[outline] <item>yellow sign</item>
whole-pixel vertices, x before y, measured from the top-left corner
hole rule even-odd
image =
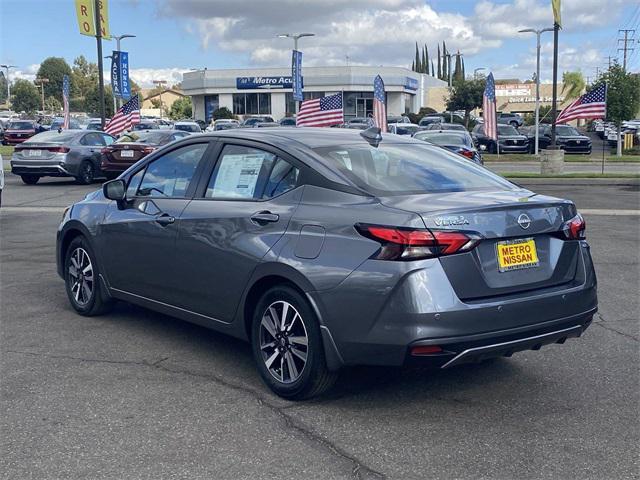
[[[537,255],[537,251],[534,239],[530,238],[522,240],[498,242],[497,246],[498,266],[500,272],[508,271],[522,268],[535,267],[540,263]]]
[[[95,12],[94,8],[95,0],[75,0],[76,13],[79,29],[81,34],[91,36],[96,36],[95,19]],[[101,28],[101,36],[106,39],[110,39],[108,11],[108,0],[98,0]]]
[[[554,19],[554,23],[558,25],[560,27],[562,26],[561,21],[561,0],[551,0]]]

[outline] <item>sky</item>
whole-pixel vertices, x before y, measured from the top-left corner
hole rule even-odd
[[[183,71],[205,68],[284,67],[290,65],[291,39],[275,38],[281,32],[313,32],[317,36],[300,40],[300,48],[304,53],[303,66],[358,65],[410,66],[414,56],[415,42],[428,45],[431,58],[435,57],[437,44],[445,41],[449,50],[463,53],[467,74],[480,67],[493,72],[496,78],[530,79],[535,71],[535,35],[518,33],[523,28],[544,28],[552,25],[550,0],[143,0],[109,0],[110,28],[113,34],[136,34],[136,38],[122,40],[122,50],[130,52],[131,77],[144,87],[152,86],[152,80],[167,80],[169,84],[180,82]],[[41,61],[48,56],[62,56],[71,64],[76,56],[83,55],[90,61],[97,61],[95,38],[79,35],[73,0],[0,0],[0,63],[17,65],[11,76],[33,79]],[[598,69],[606,68],[609,56],[622,62],[618,29],[636,29],[628,64],[629,71],[640,71],[640,2],[636,0],[562,0],[563,28],[560,33],[559,52],[559,71],[581,70],[585,77],[594,78]],[[551,81],[552,32],[542,36],[541,81]],[[115,48],[115,41],[103,41],[104,56]]]

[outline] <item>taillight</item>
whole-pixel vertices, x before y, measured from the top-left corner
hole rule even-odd
[[[474,152],[471,150],[466,149],[464,148],[460,148],[457,153],[467,158],[472,159],[474,158]]]
[[[61,146],[59,147],[50,147],[46,149],[49,151],[55,153],[67,153],[71,150],[70,149],[69,147]]]
[[[570,220],[564,224],[563,229],[564,234],[567,239],[576,240],[582,239],[586,238],[586,223],[582,215],[578,214]]]
[[[380,243],[381,247],[373,258],[381,260],[413,260],[436,257],[469,251],[475,247],[481,239],[481,235],[466,232],[439,230],[415,229],[364,224],[357,224],[355,227],[360,234]]]
[[[100,152],[102,154],[107,154],[111,152],[111,149],[107,147],[103,148],[102,148]]]
[[[152,153],[155,149],[154,147],[153,147],[148,146],[144,147],[143,150],[142,150],[144,154],[148,154]]]

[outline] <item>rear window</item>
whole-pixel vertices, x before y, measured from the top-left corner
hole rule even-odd
[[[33,130],[34,126],[32,122],[26,122],[28,121],[20,122],[22,121],[18,121],[16,122],[12,122],[8,125],[7,129],[24,130]]]
[[[366,191],[378,196],[478,190],[509,190],[514,188],[511,183],[483,168],[459,156],[437,147],[415,143],[405,144],[381,144],[378,148],[365,144],[359,144],[318,148],[314,150],[356,185]]]
[[[413,137],[422,140],[428,141],[439,145],[463,145],[468,146],[471,144],[468,140],[466,135],[462,134],[458,134],[450,132],[448,133],[439,133],[419,132]]]
[[[141,143],[156,144],[160,144],[166,141],[169,136],[165,133],[155,132],[130,132],[123,135],[116,140],[115,143],[123,143],[132,142]]]
[[[59,133],[56,129],[55,131],[49,131],[40,133],[33,136],[23,143],[51,143],[62,144],[70,142],[78,134],[75,132],[66,132],[64,131]]]

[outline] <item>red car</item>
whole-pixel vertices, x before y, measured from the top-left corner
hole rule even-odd
[[[175,130],[161,130],[140,131],[135,131],[127,133],[118,138],[113,144],[101,150],[101,169],[109,180],[118,176],[132,165],[160,147],[180,138],[190,135],[188,132]]]
[[[34,121],[26,120],[16,120],[10,122],[5,130],[3,143],[6,145],[16,145],[21,143],[33,136],[38,132],[38,127]]]

